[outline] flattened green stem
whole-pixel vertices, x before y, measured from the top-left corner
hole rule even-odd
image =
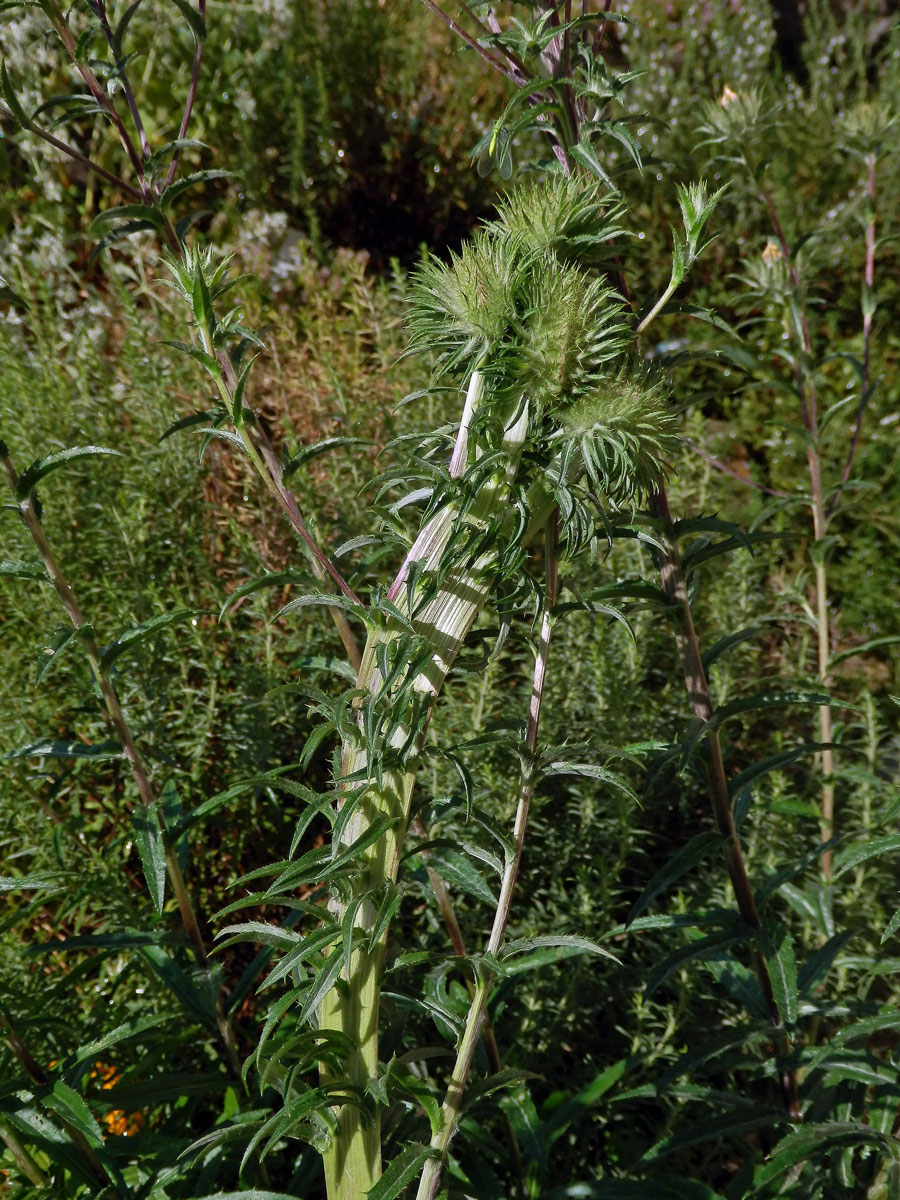
[[[155,820],[160,821],[155,794],[109,673],[101,664],[101,653],[84,613],[55,556],[30,498],[19,500],[17,491],[18,475],[9,457],[4,455],[2,462],[13,494],[17,500],[20,514],[49,575],[50,580],[73,626],[79,633],[79,638],[100,691],[109,721],[123,749],[142,803],[148,809],[156,812]],[[199,966],[209,972],[209,963],[205,945],[196,914],[175,849],[166,842],[164,829],[160,826],[164,842],[167,873],[179,910],[183,926]],[[216,1019],[229,1070],[237,1078],[241,1078],[241,1067],[231,1026],[225,1015],[220,991],[217,1002]]]
[[[483,485],[476,501],[463,519],[455,502],[448,503],[423,526],[389,592],[389,598],[407,616],[407,578],[414,562],[422,582],[440,571],[441,582],[435,594],[410,615],[417,633],[426,637],[428,654],[414,676],[401,685],[422,697],[428,709],[434,704],[458,651],[489,594],[496,567],[494,551],[489,550],[465,567],[441,569],[449,544],[460,519],[487,526],[502,513],[521,455],[528,426],[528,405],[524,403],[508,419],[503,442],[505,469]],[[407,770],[384,771],[379,784],[371,774],[367,748],[346,745],[343,766],[345,776],[361,771],[369,787],[346,827],[342,843],[351,844],[379,817],[388,816],[395,823],[363,856],[357,888],[363,892],[378,892],[386,882],[395,882],[410,815],[410,805],[424,733],[417,734]],[[319,1027],[343,1031],[356,1047],[346,1063],[342,1082],[363,1092],[377,1071],[379,990],[384,961],[386,934],[372,948],[360,948],[352,954],[349,975],[325,997],[319,1011]],[[339,1130],[324,1158],[328,1200],[362,1200],[381,1175],[380,1117],[346,1105],[338,1113]],[[452,461],[454,472],[461,472],[470,452],[469,429],[484,395],[484,378],[474,371]],[[377,693],[383,682],[375,660],[377,645],[397,635],[383,630],[369,635],[357,683],[362,690]],[[359,907],[357,926],[370,933],[375,919],[374,905],[368,900]],[[402,746],[412,732],[399,727],[392,736],[393,745]],[[344,915],[345,906],[335,898],[330,906],[339,921]]]
[[[494,975],[483,963],[478,974],[456,1060],[442,1109],[439,1127],[430,1141],[434,1156],[425,1162],[416,1200],[434,1200],[437,1194],[449,1145],[457,1127],[464,1093],[486,1012],[488,998]],[[556,551],[557,525],[555,514],[547,530],[547,559],[548,569],[547,592],[535,665],[525,746],[532,760],[536,754],[552,628],[551,612],[556,599]],[[519,793],[513,832],[514,852],[505,862],[498,902],[486,950],[486,954],[497,957],[510,916],[514,889],[520,865],[534,783],[532,774],[523,777]]]

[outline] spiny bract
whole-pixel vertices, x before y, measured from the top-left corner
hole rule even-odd
[[[667,405],[663,377],[651,373],[635,358],[633,321],[621,296],[596,267],[608,257],[622,231],[618,223],[622,211],[595,181],[587,182],[558,175],[517,189],[500,205],[498,218],[482,227],[447,265],[431,260],[420,269],[411,290],[411,352],[430,350],[438,355],[434,374],[464,376],[480,370],[487,384],[480,422],[489,421],[492,406],[507,408],[521,397],[529,400],[532,452],[547,461],[563,452],[572,469],[586,472],[595,490],[619,501],[658,482],[676,445],[675,417]],[[566,454],[560,440],[572,443]]]

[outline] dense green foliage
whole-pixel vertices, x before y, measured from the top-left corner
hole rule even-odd
[[[645,501],[653,470],[606,502],[575,486],[558,488],[568,546],[540,729],[541,761],[508,936],[532,940],[490,990],[500,1075],[488,1041],[478,1051],[447,1173],[448,1197],[890,1197],[900,1194],[897,947],[898,577],[896,197],[900,183],[900,30],[878,4],[808,5],[802,41],[780,46],[768,4],[634,3],[604,27],[592,84],[605,112],[574,160],[620,190],[622,236],[598,244],[596,214],[558,239],[600,270],[564,323],[572,329],[608,287],[616,314],[649,314],[671,280],[679,286],[628,362],[644,390],[617,391],[680,421],[682,446],[662,438],[674,531]],[[341,697],[355,678],[325,607],[283,607],[320,586],[282,514],[220,423],[214,377],[165,342],[187,342],[188,307],[169,286],[153,228],[91,257],[96,213],[133,199],[56,155],[1,111],[0,433],[16,468],[73,445],[109,448],[39,479],[40,520],[92,629],[74,638],[16,504],[0,513],[2,934],[0,948],[0,1117],[6,1190],[22,1197],[118,1195],[173,1200],[237,1193],[318,1198],[331,1122],[317,1090],[317,1050],[288,994],[304,980],[277,958],[318,925],[319,875],[274,899],[251,874],[320,850],[329,824],[308,802],[333,784]],[[240,296],[242,326],[264,340],[245,401],[273,443],[311,531],[360,597],[395,577],[423,502],[398,503],[423,480],[438,488],[463,406],[454,373],[475,344],[422,306],[469,254],[449,259],[511,173],[534,192],[519,238],[544,238],[536,165],[549,160],[543,117],[417,4],[273,2],[210,10],[200,96],[182,171],[208,170],[176,215],[201,208],[192,236],[234,252],[234,267],[255,272],[227,298],[185,282],[197,330],[208,300],[226,346],[228,302]],[[429,871],[446,879],[468,953],[483,947],[495,910],[497,829],[510,829],[521,775],[545,564],[539,545],[513,564],[468,639],[430,723],[414,797],[431,845],[408,845],[387,945],[377,1099],[388,1163],[428,1142],[470,1000],[465,952],[451,945]],[[669,536],[679,541],[736,822],[763,927],[739,916],[709,809],[710,744],[682,672],[673,606],[658,584]],[[111,741],[98,677],[82,650],[168,616],[112,659],[109,674],[139,745],[206,939],[234,921],[257,924],[197,966],[125,759]],[[185,5],[138,8],[129,36],[147,52],[130,66],[155,143],[175,135],[193,47]],[[7,98],[32,110],[72,82],[41,6],[0,11]],[[112,130],[93,113],[57,105],[58,135],[113,173],[128,169]],[[506,38],[525,65],[541,64],[540,5],[517,5]],[[822,865],[823,741],[835,741],[833,866]],[[726,190],[691,242],[690,183]],[[512,388],[534,363],[504,332],[503,387]],[[229,1071],[217,998],[228,1007],[244,1077]],[[820,463],[826,530],[813,527],[810,454]],[[779,1076],[796,1072],[803,1121],[786,1112]],[[410,294],[419,301],[418,357],[405,357]],[[757,968],[767,958],[781,1024],[774,1029]],[[816,602],[827,578],[826,667]],[[408,281],[421,242],[439,255]],[[569,937],[591,939],[619,960],[587,954]],[[822,694],[831,694],[832,733],[822,738]],[[608,481],[617,446],[596,467]]]

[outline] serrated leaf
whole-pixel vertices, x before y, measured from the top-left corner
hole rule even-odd
[[[117,743],[110,741],[105,741],[93,744],[60,740],[56,741],[45,740],[36,742],[5,755],[6,759],[17,759],[41,757],[111,759],[123,757],[123,751]]]
[[[791,936],[786,926],[779,922],[774,922],[764,929],[760,939],[760,944],[767,959],[773,997],[783,1023],[791,1029],[796,1025],[798,989],[796,961]]]
[[[372,439],[356,437],[330,437],[304,447],[299,453],[291,458],[282,470],[285,480],[298,469],[321,455],[339,447],[358,446],[371,446],[375,444]]]
[[[380,1179],[367,1194],[367,1200],[396,1200],[403,1190],[419,1173],[427,1160],[437,1153],[430,1148],[419,1143],[413,1143],[406,1146],[402,1152],[390,1162]]]
[[[93,446],[75,447],[47,455],[34,461],[19,477],[16,487],[16,494],[19,500],[26,500],[41,479],[75,460],[98,455],[123,457],[120,452],[105,447]]]
[[[608,950],[589,939],[572,935],[544,935],[544,936],[516,938],[501,947],[500,956],[504,963],[517,955],[544,948],[562,949],[574,954],[591,954],[607,958],[619,964],[619,959]]]
[[[836,880],[843,874],[871,858],[892,853],[900,848],[900,834],[893,834],[853,844],[836,856],[832,878]]]
[[[826,1122],[806,1125],[787,1134],[779,1143],[767,1162],[754,1173],[754,1187],[758,1189],[768,1185],[780,1176],[805,1159],[819,1157],[841,1146],[869,1143],[879,1146],[890,1158],[897,1159],[898,1153],[897,1143],[891,1138],[860,1122]]]
[[[190,344],[175,340],[164,339],[159,343],[175,349],[193,358],[203,366],[215,380],[219,380],[221,376],[221,367],[216,359],[197,347]],[[208,429],[202,432],[220,433],[223,431]]]
[[[454,887],[494,907],[498,901],[481,874],[471,861],[463,854],[456,852],[451,849],[442,849],[438,851],[429,851],[427,866],[433,866],[443,879]]]
[[[688,843],[679,849],[653,876],[632,908],[626,921],[628,927],[654,899],[695,866],[706,858],[715,850],[724,846],[726,839],[721,835],[711,830],[692,837]]]
[[[178,621],[197,616],[199,611],[185,609],[177,612],[159,614],[145,622],[135,625],[124,631],[111,643],[102,649],[100,660],[101,669],[105,674],[122,653],[138,644],[150,635]]]
[[[162,913],[165,897],[166,865],[164,841],[158,818],[158,802],[154,801],[150,807],[142,803],[135,806],[132,815],[132,822],[135,841],[139,854],[147,887],[157,912]]]
[[[0,565],[0,576],[4,576],[17,578],[34,579],[47,583],[51,582],[45,568],[39,564],[31,564],[17,560],[1,560]]]
[[[84,1098],[61,1080],[57,1080],[49,1096],[45,1098],[44,1103],[59,1115],[63,1116],[72,1125],[95,1147],[102,1146],[103,1140],[101,1130],[85,1102]]]

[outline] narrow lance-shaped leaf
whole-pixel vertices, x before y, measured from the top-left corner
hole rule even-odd
[[[649,905],[653,900],[690,870],[705,859],[716,849],[724,845],[725,839],[717,832],[707,831],[692,838],[672,856],[653,876],[632,908],[625,924],[630,925]]]
[[[166,867],[164,841],[158,818],[157,801],[150,806],[138,803],[133,810],[132,819],[135,842],[138,849],[147,886],[157,912],[162,913],[165,895]]]
[[[797,1019],[798,993],[797,968],[791,936],[787,928],[779,921],[765,927],[760,939],[761,947],[766,955],[774,999],[783,1023],[791,1029],[795,1026]]]
[[[16,489],[19,500],[26,500],[40,480],[72,461],[97,455],[122,456],[118,451],[103,447],[92,446],[74,447],[42,457],[34,461],[19,477]]]
[[[381,1178],[368,1193],[367,1200],[395,1200],[409,1183],[418,1175],[425,1162],[436,1154],[430,1148],[418,1143],[413,1143],[406,1146],[402,1152],[391,1161]]]
[[[152,634],[172,624],[198,615],[199,610],[181,610],[177,612],[160,614],[140,624],[123,631],[115,640],[103,649],[100,660],[101,669],[106,673],[119,656],[127,650],[138,644]]]

